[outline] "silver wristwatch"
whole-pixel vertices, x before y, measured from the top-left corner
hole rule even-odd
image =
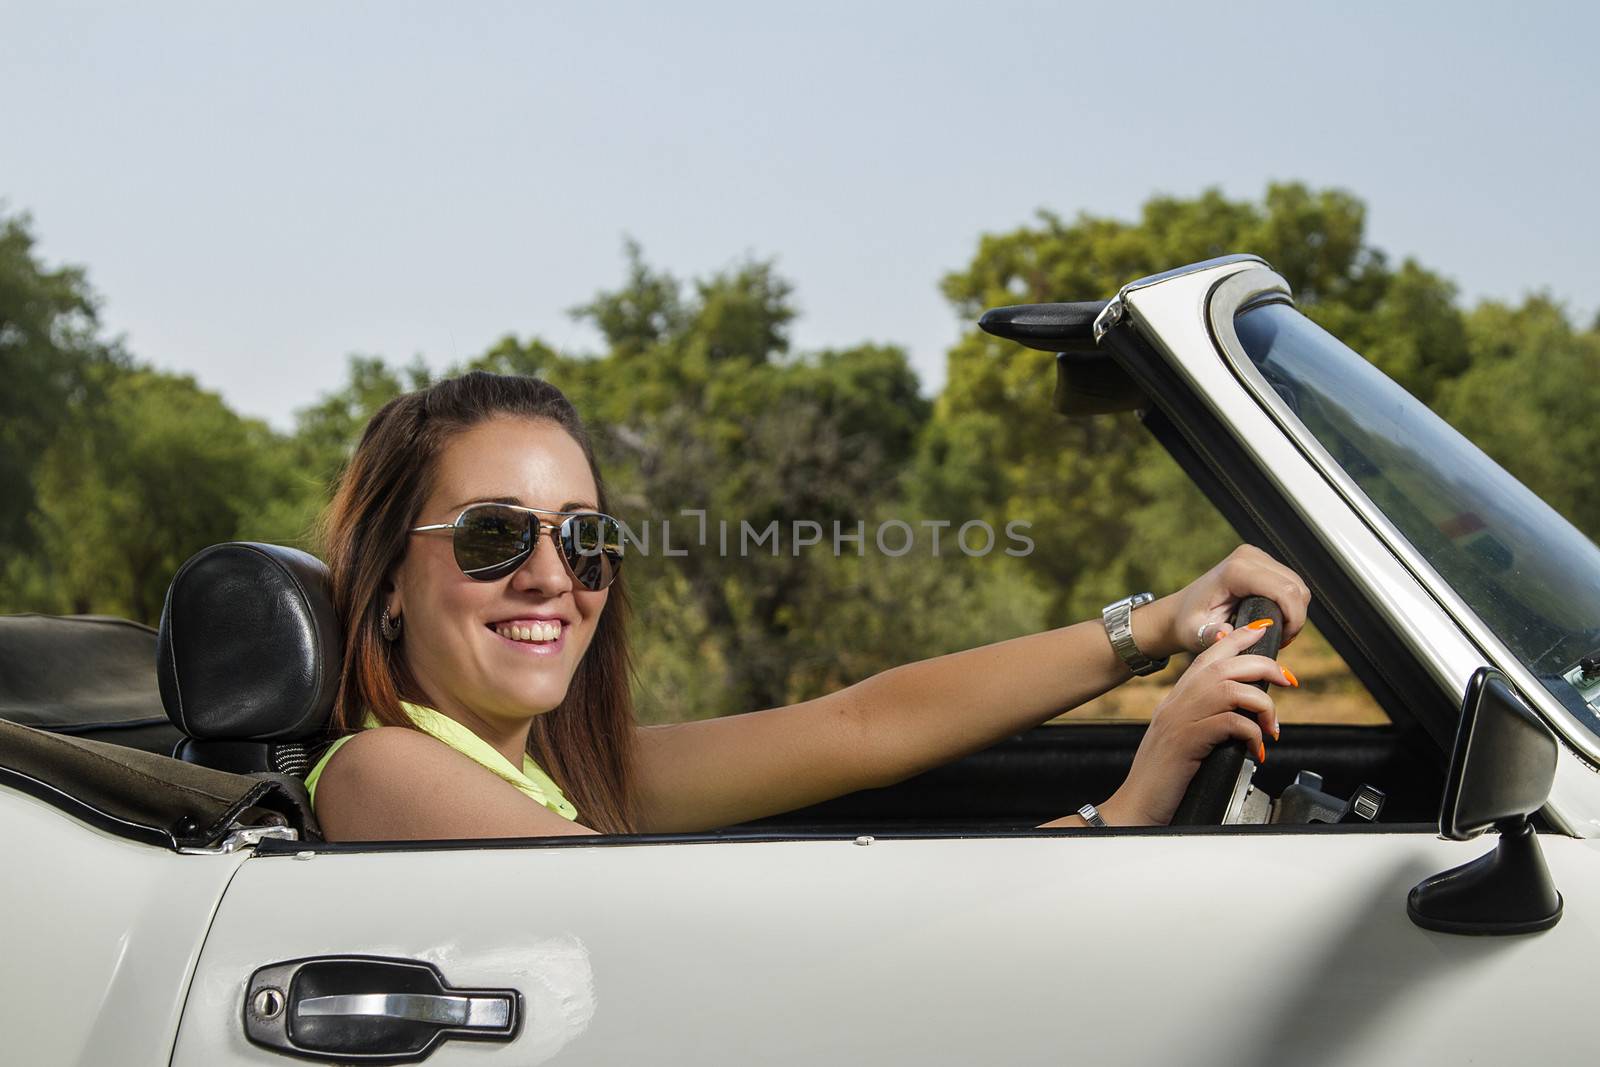
[[[1152,593],[1147,591],[1124,598],[1103,608],[1102,617],[1111,645],[1134,675],[1148,675],[1162,670],[1168,665],[1169,657],[1153,660],[1138,649],[1133,639],[1131,620],[1132,609],[1155,600]]]
[[[1085,804],[1078,810],[1077,814],[1084,819],[1087,824],[1092,827],[1108,827],[1106,823],[1093,804]]]

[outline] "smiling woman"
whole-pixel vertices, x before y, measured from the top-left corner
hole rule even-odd
[[[576,818],[556,780],[563,781],[589,826],[612,831],[629,830],[632,709],[627,681],[626,598],[601,475],[577,412],[556,388],[538,379],[474,373],[396,399],[373,416],[328,512],[324,537],[336,604],[346,634],[347,651],[334,718],[336,730],[363,732],[327,754],[311,781],[320,816],[333,836],[477,836],[501,808],[520,817],[505,825],[525,833],[551,833],[546,814]],[[460,799],[442,808],[428,801],[433,781],[449,782]],[[559,526],[543,523],[539,516],[565,515]],[[524,796],[543,801],[545,811],[525,803]]]
[[[327,516],[325,541],[335,603],[347,638],[334,722],[340,736],[307,778],[322,826],[331,839],[459,838],[633,831],[694,831],[744,822],[902,779],[976,751],[1091,699],[1175,652],[1197,652],[1193,666],[1157,707],[1124,786],[1087,817],[1113,824],[1166,823],[1203,757],[1222,741],[1241,739],[1261,758],[1279,730],[1273,700],[1252,683],[1299,684],[1268,656],[1244,654],[1267,622],[1230,632],[1224,623],[1248,595],[1268,596],[1281,606],[1286,644],[1303,626],[1309,594],[1297,575],[1254,548],[1241,548],[1178,594],[1126,599],[1117,621],[1100,619],[901,666],[811,701],[724,718],[654,727],[637,726],[631,704],[622,536],[582,422],[563,394],[543,380],[474,372],[398,398],[373,416]],[[1084,825],[1074,814],[1045,825]]]

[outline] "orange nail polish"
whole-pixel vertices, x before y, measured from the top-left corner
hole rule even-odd
[[[1280,664],[1280,669],[1289,682],[1292,687],[1299,687],[1300,684],[1294,674],[1287,666]]]
[[[1273,736],[1275,741],[1279,741],[1280,734],[1279,727],[1275,724],[1273,731]]]
[[[1266,761],[1266,752],[1264,742],[1258,742],[1259,763],[1264,764]]]
[[[1246,628],[1253,630],[1261,630],[1269,627],[1273,625],[1273,621],[1269,618],[1262,618],[1247,624]]]

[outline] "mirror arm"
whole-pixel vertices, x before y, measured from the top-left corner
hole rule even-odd
[[[1407,914],[1419,927],[1444,933],[1482,935],[1504,935],[1530,933],[1550,928],[1562,918],[1563,900],[1553,884],[1529,816],[1519,815],[1496,823],[1499,839],[1496,849],[1472,861],[1424,880],[1412,889],[1407,900]]]

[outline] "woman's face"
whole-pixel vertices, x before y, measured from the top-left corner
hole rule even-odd
[[[589,591],[573,581],[549,532],[542,531],[532,556],[509,577],[483,583],[467,577],[455,562],[450,531],[411,534],[407,552],[394,575],[389,607],[403,622],[401,650],[419,687],[438,710],[506,723],[529,719],[558,705],[591,641],[609,591]],[[581,447],[555,422],[500,415],[452,437],[438,458],[432,491],[414,525],[452,522],[467,504],[492,500],[557,511],[598,510],[597,488]],[[560,624],[555,641],[528,641],[517,636],[517,628],[548,629],[550,621]],[[560,516],[540,515],[541,522],[559,523]]]

